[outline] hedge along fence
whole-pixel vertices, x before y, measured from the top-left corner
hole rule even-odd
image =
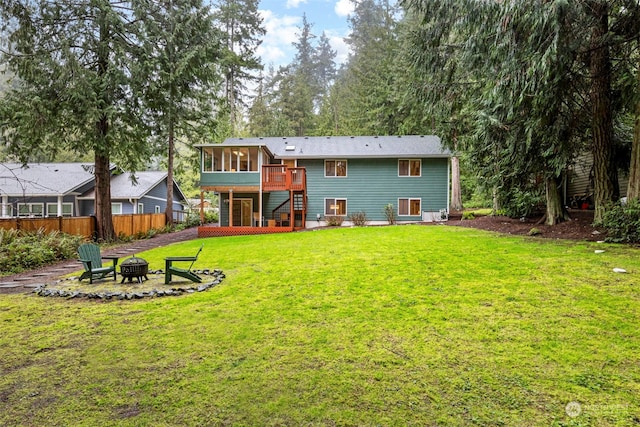
[[[43,218],[18,218],[0,219],[0,228],[5,229],[12,229],[28,231],[36,231],[42,228],[45,232],[58,231],[69,234],[83,236],[86,238],[92,238],[95,234],[96,228],[95,217],[65,217]],[[116,235],[132,236],[141,233],[145,233],[152,229],[162,229],[166,224],[166,218],[164,213],[156,214],[133,214],[113,215],[114,230]]]

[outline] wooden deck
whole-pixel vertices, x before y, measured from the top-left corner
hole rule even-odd
[[[200,226],[198,229],[198,237],[219,237],[228,236],[269,234],[290,232],[294,231],[294,227],[239,227],[241,226],[231,227],[205,226]]]
[[[282,165],[263,165],[263,181],[262,183],[263,191],[306,191],[306,170],[302,167],[292,168]]]

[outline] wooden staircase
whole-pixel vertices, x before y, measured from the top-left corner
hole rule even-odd
[[[306,214],[307,210],[306,175],[306,170],[303,168],[290,168],[284,165],[265,165],[263,168],[263,191],[289,191],[289,198],[271,211],[271,219],[275,220],[276,226],[283,227],[288,227],[292,229],[300,229],[305,227]]]

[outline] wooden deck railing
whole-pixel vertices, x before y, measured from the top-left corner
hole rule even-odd
[[[283,165],[263,165],[263,180],[262,185],[264,191],[287,191],[291,190],[296,191],[301,191],[306,189],[306,172],[305,168],[298,167],[296,168],[289,168]]]

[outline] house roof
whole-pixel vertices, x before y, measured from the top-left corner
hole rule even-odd
[[[111,200],[139,199],[143,197],[168,177],[168,173],[161,171],[141,171],[134,174],[138,183],[134,184],[131,179],[130,174],[125,173],[111,177]],[[83,195],[82,199],[95,199],[95,188]],[[175,184],[179,194],[177,194],[176,201],[182,200],[186,199],[180,188]]]
[[[78,163],[32,163],[24,166],[18,163],[1,163],[0,168],[0,195],[6,195],[20,198],[24,195],[35,196],[56,196],[72,194],[81,187],[94,179],[92,164]]]
[[[451,157],[450,151],[443,147],[439,137],[431,135],[414,135],[410,136],[337,136],[315,137],[287,137],[231,138],[224,141],[221,145],[226,146],[264,146],[277,158],[294,158],[298,159],[307,158],[311,159],[320,158],[391,158],[414,157]]]

